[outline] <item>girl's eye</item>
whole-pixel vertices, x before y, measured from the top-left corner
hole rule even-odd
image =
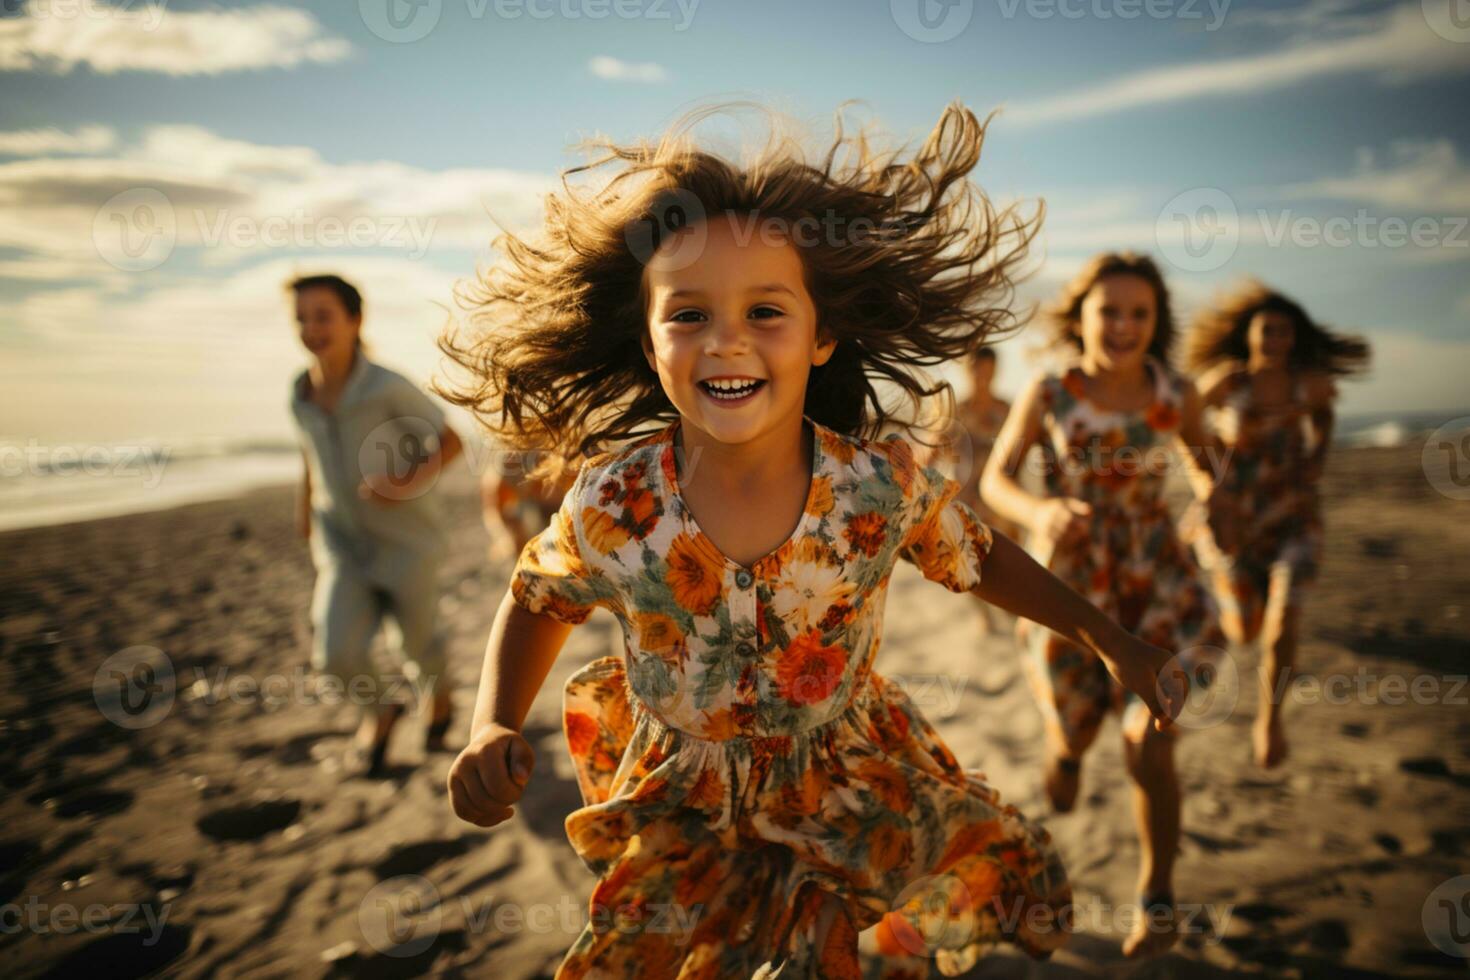
[[[704,315],[701,311],[693,309],[685,309],[675,313],[668,318],[672,322],[679,322],[686,323],[697,322],[702,319]]]
[[[784,316],[784,311],[778,308],[771,306],[760,306],[753,309],[749,314],[751,318],[758,319],[766,319]]]

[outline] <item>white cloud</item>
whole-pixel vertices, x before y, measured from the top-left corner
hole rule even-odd
[[[133,242],[133,233],[164,231],[173,243],[168,258],[195,259],[206,265],[231,265],[253,256],[356,248],[417,258],[439,250],[484,250],[500,226],[524,230],[540,218],[542,195],[554,186],[551,178],[536,173],[489,169],[426,170],[390,160],[334,164],[307,147],[265,146],[229,139],[197,126],[168,126],[149,129],[139,142],[110,157],[51,157],[0,163],[0,247],[19,249],[23,255],[0,266],[0,274],[39,280],[61,279],[61,272],[114,277],[119,267],[104,260]]]
[[[378,356],[424,380],[440,363],[434,340],[454,310],[454,286],[477,272],[469,253],[484,255],[499,223],[523,232],[540,220],[542,196],[556,185],[548,174],[486,169],[427,170],[392,161],[333,163],[307,147],[253,145],[192,126],[155,127],[105,157],[46,157],[0,163],[0,247],[20,253],[0,260],[0,276],[31,287],[1,294],[0,416],[9,430],[82,438],[132,438],[155,434],[280,432],[286,381],[302,362],[282,286],[293,275],[333,270],[360,284],[368,306],[365,332]],[[177,242],[161,266],[132,273],[104,260],[108,235],[141,219],[135,208],[107,207],[109,201],[128,192],[156,192],[146,222],[167,221]],[[373,247],[334,247],[322,231],[334,221],[340,227],[363,221],[385,234],[408,226],[431,230],[421,254],[386,240]],[[257,241],[208,241],[215,229],[237,221],[258,231],[278,224],[288,231],[303,217],[305,240],[277,248]]]
[[[288,425],[285,404],[288,381],[306,360],[296,338],[285,282],[298,275],[333,270],[357,284],[364,294],[364,335],[376,358],[424,382],[438,371],[441,360],[434,341],[446,323],[456,279],[474,270],[452,273],[401,258],[340,253],[303,260],[281,257],[230,272],[164,282],[126,295],[109,295],[93,286],[38,291],[22,299],[0,303],[0,316],[10,337],[29,338],[26,347],[0,359],[0,415],[7,431],[43,438],[117,439],[203,435],[241,436],[286,433]]]
[[[1446,138],[1432,141],[1399,141],[1392,144],[1386,162],[1370,148],[1360,151],[1357,172],[1347,176],[1325,177],[1280,188],[1277,194],[1284,198],[1307,199],[1332,199],[1362,202],[1387,208],[1411,209],[1419,212],[1470,213],[1470,168],[1460,161],[1454,145]]]
[[[608,80],[650,83],[660,83],[668,80],[668,74],[662,66],[653,62],[639,63],[628,62],[609,56],[595,56],[588,61],[588,68],[594,75]]]
[[[112,148],[116,140],[116,133],[107,126],[92,125],[80,127],[70,132],[53,127],[38,129],[0,132],[0,156],[34,156],[48,154],[96,154]]]
[[[1263,93],[1320,78],[1352,74],[1371,74],[1390,84],[1420,77],[1470,72],[1465,46],[1450,42],[1430,29],[1419,3],[1400,5],[1378,19],[1361,18],[1362,29],[1355,33],[1323,39],[1319,35],[1264,54],[1145,70],[1100,83],[1081,92],[1023,103],[1007,109],[1006,119],[1025,124],[1044,123],[1209,97]]]
[[[292,68],[305,63],[332,63],[347,57],[352,50],[348,41],[325,34],[315,16],[303,10],[271,5],[225,10],[167,11],[162,1],[115,6],[95,0],[33,0],[19,16],[0,19],[0,71],[45,71],[66,74],[83,65],[103,75],[127,71],[156,72],[173,76],[203,75],[271,68]]]

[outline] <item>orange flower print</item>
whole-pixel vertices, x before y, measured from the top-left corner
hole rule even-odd
[[[957,861],[967,856],[983,854],[987,847],[1002,837],[1001,831],[997,821],[972,822],[963,826],[951,841],[943,856],[936,866],[936,872],[946,870]]]
[[[688,801],[694,807],[707,810],[715,810],[720,808],[726,792],[725,783],[717,769],[709,768],[700,772],[689,792]]]
[[[674,621],[664,614],[655,612],[639,612],[632,617],[637,629],[639,649],[656,656],[673,667],[682,663],[687,647],[684,636]]]
[[[786,701],[800,705],[815,704],[828,698],[840,685],[846,663],[846,655],[840,647],[822,645],[820,632],[812,630],[797,636],[786,650],[781,653],[776,669],[779,693]]]
[[[876,556],[881,548],[884,540],[887,522],[885,516],[877,512],[868,512],[849,516],[846,527],[843,533],[854,551],[859,551],[871,558]]]
[[[819,432],[822,438],[821,449],[823,454],[833,458],[845,465],[852,463],[856,455],[856,447],[850,442],[826,431]]]
[[[912,837],[890,823],[883,823],[873,828],[865,837],[868,844],[869,861],[875,870],[888,871],[907,863],[912,855]]]
[[[1146,421],[1150,428],[1156,431],[1171,431],[1178,427],[1180,420],[1180,414],[1178,410],[1171,402],[1159,401],[1150,407],[1146,415]]]
[[[666,581],[670,588],[674,599],[681,607],[700,615],[707,615],[713,611],[722,594],[722,570],[690,534],[680,532],[671,542],[667,562]]]
[[[624,514],[630,529],[631,536],[638,540],[643,540],[654,530],[659,518],[659,510],[657,498],[646,488],[629,489],[624,502]]]
[[[706,712],[702,726],[701,737],[714,741],[723,741],[733,738],[738,734],[737,727],[729,707],[723,707],[713,711]]]
[[[830,476],[821,476],[814,479],[811,495],[811,500],[805,511],[815,517],[819,518],[824,516],[832,510],[835,504]]]
[[[1079,370],[1068,371],[1062,381],[1063,388],[1074,398],[1079,399],[1084,397],[1086,392],[1084,374]]]
[[[909,731],[909,723],[907,715],[896,705],[889,703],[887,707],[889,717],[892,727],[893,737],[898,740],[906,739]]]
[[[912,806],[913,800],[909,785],[899,770],[891,765],[879,761],[871,760],[860,765],[856,771],[856,776],[868,784],[872,791],[887,808],[897,813],[905,813]]]
[[[597,507],[585,507],[582,512],[584,532],[588,541],[594,549],[603,554],[611,554],[629,541],[629,532],[618,524],[610,513]]]
[[[585,713],[570,711],[565,714],[564,723],[570,752],[576,758],[582,758],[587,756],[598,736],[598,725],[595,719]]]

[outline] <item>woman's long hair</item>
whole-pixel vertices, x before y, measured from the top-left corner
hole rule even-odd
[[[1294,342],[1288,359],[1292,371],[1321,371],[1333,375],[1350,375],[1366,369],[1371,353],[1369,344],[1361,337],[1337,333],[1313,320],[1301,305],[1255,280],[1248,280],[1198,315],[1191,326],[1186,352],[1186,367],[1196,374],[1222,362],[1246,363],[1249,359],[1249,327],[1256,314],[1263,311],[1279,312],[1290,318],[1295,327]]]
[[[809,161],[793,138],[774,134],[754,160],[742,166],[695,146],[688,129],[721,107],[693,113],[658,141],[620,144],[601,137],[582,144],[590,160],[563,173],[560,191],[547,195],[544,227],[534,239],[503,233],[494,241],[503,258],[458,295],[471,314],[469,331],[451,325],[439,346],[468,376],[461,384],[435,384],[441,396],[470,410],[500,443],[513,450],[540,449],[574,460],[667,424],[678,417],[640,345],[647,330],[643,272],[661,233],[721,215],[840,230],[808,242],[795,237],[821,334],[838,342],[828,362],[811,370],[804,412],[834,430],[859,436],[876,434],[896,415],[880,402],[874,381],[891,381],[917,410],[925,397],[950,389],[947,382],[927,383],[908,369],[951,360],[1024,321],[1012,310],[1014,286],[1042,213],[1023,219],[1015,205],[999,210],[967,176],[978,162],[986,128],[970,110],[951,103],[917,152],[877,151],[865,131],[845,136],[839,110],[835,138],[819,159]],[[606,178],[588,189],[574,187],[569,178],[580,173]]]

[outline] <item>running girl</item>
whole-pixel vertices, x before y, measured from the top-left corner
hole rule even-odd
[[[995,510],[1031,530],[1027,545],[1035,558],[1140,638],[1179,653],[1179,668],[1199,678],[1223,641],[1211,602],[1189,553],[1179,541],[1164,496],[1165,479],[1176,449],[1200,498],[1211,498],[1214,482],[1202,463],[1213,458],[1194,385],[1168,368],[1174,333],[1167,289],[1152,259],[1126,252],[1101,254],[1086,264],[1051,308],[1055,346],[1070,356],[1064,369],[1038,377],[1022,394],[1003,429],[982,480],[982,494]],[[1173,764],[1174,735],[1149,724],[1148,710],[1110,677],[1111,669],[1093,653],[1065,637],[1022,620],[1017,626],[1027,672],[1045,718],[1049,749],[1044,788],[1055,810],[1071,811],[1079,789],[1081,760],[1110,712],[1123,709],[1124,754],[1133,785],[1142,853],[1138,882],[1140,914],[1123,950],[1130,958],[1160,952],[1174,943],[1172,871],[1180,833],[1180,784]],[[1033,445],[1041,448],[1046,488],[1039,496],[1027,491],[1018,480],[1023,459]]]
[[[968,110],[953,105],[911,159],[844,135],[813,162],[782,141],[743,166],[699,149],[678,130],[655,143],[595,144],[612,178],[552,196],[540,240],[502,239],[506,261],[479,285],[478,335],[446,338],[445,348],[474,373],[458,397],[508,442],[575,456],[614,441],[623,445],[587,458],[551,525],[524,549],[491,631],[471,741],[448,776],[454,812],[484,827],[509,818],[535,763],[520,727],[570,629],[601,607],[617,617],[627,649],[578,670],[564,688],[564,725],[585,804],[565,819],[570,842],[597,877],[587,923],[563,961],[557,977],[856,977],[858,932],[881,922],[884,951],[924,953],[933,937],[941,970],[962,973],[986,944],[1005,939],[1042,958],[1064,942],[1071,889],[1050,838],[956,759],[907,696],[874,669],[888,580],[900,557],[949,590],[977,594],[1085,645],[1164,720],[1183,692],[1163,669],[1170,655],[1127,634],[953,499],[960,486],[915,463],[908,441],[864,437],[891,417],[872,384],[884,377],[914,404],[931,393],[911,368],[954,358],[1013,321],[1007,304],[1014,268],[1035,228],[1009,211],[997,213],[966,176],[978,161],[984,128]]]
[[[1287,744],[1282,724],[1283,694],[1294,664],[1303,595],[1317,574],[1323,542],[1319,486],[1331,439],[1336,393],[1334,378],[1365,369],[1371,352],[1363,339],[1338,334],[1315,322],[1299,304],[1259,283],[1250,281],[1203,312],[1190,331],[1187,364],[1198,379],[1205,405],[1215,408],[1216,431],[1229,449],[1223,487],[1223,505],[1213,521],[1194,520],[1194,548],[1208,569],[1230,641],[1244,646],[1260,641],[1263,653],[1258,674],[1260,706],[1253,731],[1254,761],[1270,769],[1286,758]]]

